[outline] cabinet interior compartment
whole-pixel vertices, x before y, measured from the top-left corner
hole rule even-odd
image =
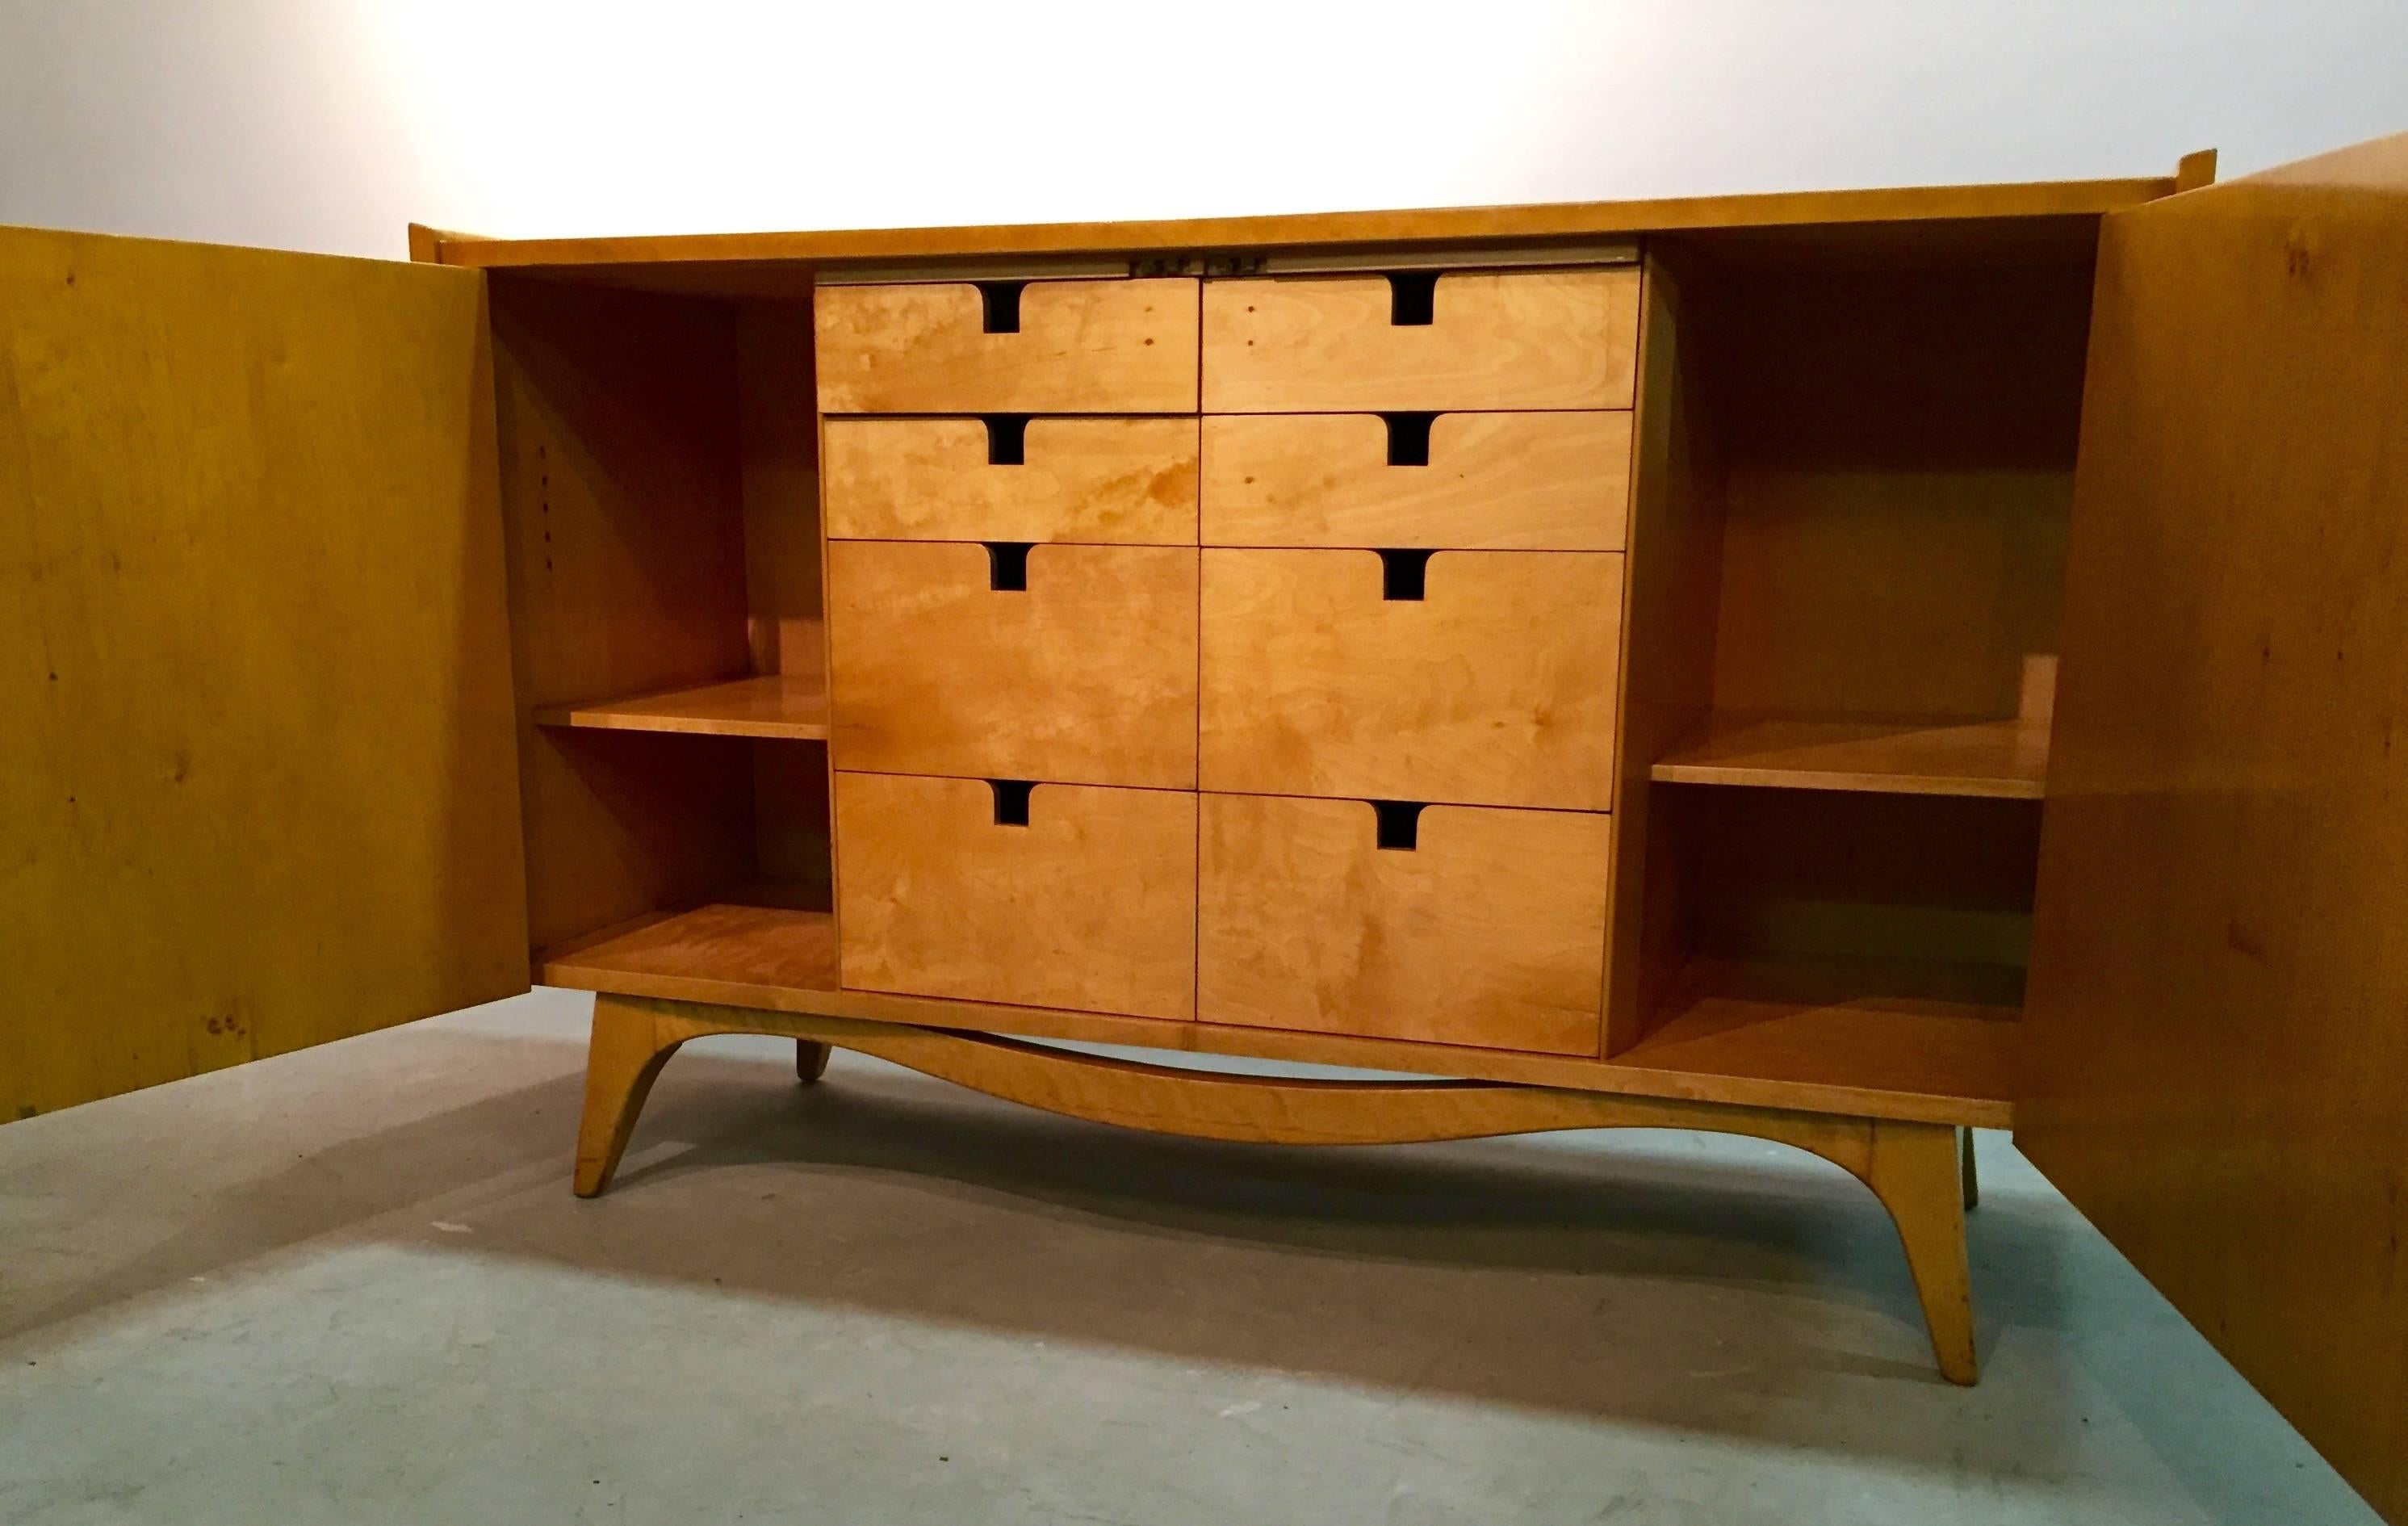
[[[796,986],[833,982],[827,725],[810,312],[807,289],[755,299],[591,287],[523,273],[490,276],[500,466],[508,553],[530,922],[539,980],[546,961],[650,921],[657,945],[711,938],[710,960],[734,976],[754,968]]]
[[[1640,1040],[1615,1058],[1630,1065],[1998,1103],[2012,1098],[2014,1040],[2028,960],[2041,810],[2034,801],[1931,795],[1657,785],[1650,811],[1648,957],[1659,969]]]
[[[1619,872],[1630,900],[1618,920],[1608,1051],[1627,1063],[2003,1099],[2028,936],[2096,252],[2095,222],[2042,220],[1843,229],[1731,230],[1652,244],[1650,297],[1634,530]]]
[[[1702,397],[1718,453],[1720,543],[1711,707],[1717,730],[1763,720],[1906,732],[2044,717],[2043,682],[2026,679],[2057,652],[2095,256],[2092,241],[2055,242],[1945,224],[1921,233],[1813,240],[1764,234],[1701,242],[1692,303],[1702,323]]]

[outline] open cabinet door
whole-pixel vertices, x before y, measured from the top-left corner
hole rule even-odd
[[[524,990],[529,975],[490,374],[480,275],[433,266],[0,228],[0,1120],[20,1117]]]
[[[2102,237],[2073,515],[2061,684],[2050,767],[2017,1134],[2020,1146],[2167,1297],[2391,1520],[2408,1520],[2408,136],[2108,216]]]

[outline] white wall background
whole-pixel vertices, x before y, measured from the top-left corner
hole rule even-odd
[[[725,0],[0,0],[0,221],[398,257],[407,221],[499,235],[692,231],[1182,215],[2163,173],[2185,150],[2218,146],[2226,177],[2408,126],[2408,3],[2398,0],[1474,0],[1469,3],[939,3],[735,4]]]

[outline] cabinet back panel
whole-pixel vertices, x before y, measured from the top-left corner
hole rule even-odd
[[[2028,954],[2041,811],[2030,801],[1680,785],[1657,787],[1654,799],[1679,893],[1673,941],[1686,958],[1756,967],[1817,980],[1851,971],[1868,994],[2017,1004]]]
[[[492,287],[503,507],[508,540],[515,669],[523,717],[535,706],[629,696],[743,674],[749,660],[734,309],[725,305],[494,278]],[[743,747],[681,737],[597,738],[537,727],[522,719],[522,796],[528,864],[530,936],[538,947],[707,894],[753,873],[752,796]]]
[[[2039,266],[1848,269],[1786,265],[1726,268],[1712,284],[1718,425],[1728,465],[1714,700],[1723,711],[1823,715],[1996,717],[2015,713],[2023,656],[2056,652],[2089,300],[2089,265],[2061,262]]]

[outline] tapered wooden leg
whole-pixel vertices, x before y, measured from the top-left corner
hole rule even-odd
[[[1961,1177],[1963,1208],[1970,1211],[1977,1207],[1979,1202],[1979,1188],[1974,1145],[1973,1130],[1969,1126],[1959,1130],[1962,1156]]]
[[[831,1045],[809,1039],[797,1039],[796,1044],[796,1070],[799,1082],[804,1085],[814,1084],[824,1075],[830,1058]]]
[[[1860,1173],[1888,1211],[1898,1230],[1928,1325],[1937,1365],[1950,1381],[1969,1386],[1977,1380],[1964,1204],[1965,1181],[1956,1129],[1947,1125],[1872,1120],[1866,1169]]]
[[[574,1189],[578,1197],[593,1198],[608,1188],[653,1082],[682,1039],[664,1029],[654,1012],[600,995],[595,1004],[584,1099],[576,1156]]]

